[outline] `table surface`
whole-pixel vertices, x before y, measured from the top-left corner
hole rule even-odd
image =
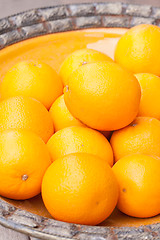
[[[0,18],[1,18],[27,10],[35,8],[64,4],[72,3],[87,2],[95,2],[92,0],[80,0],[82,1],[76,0],[28,0],[0,0]],[[0,240],[30,240],[28,239],[36,240],[36,239],[14,231],[3,227],[4,226],[0,226]],[[160,6],[160,0],[122,0],[120,1],[125,3],[142,4],[148,4],[154,6]],[[96,2],[106,2],[108,1],[102,0],[96,0]],[[116,2],[119,0],[110,0],[107,2]]]

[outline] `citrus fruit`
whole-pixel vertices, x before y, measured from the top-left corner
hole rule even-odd
[[[92,128],[105,131],[109,131],[118,129],[123,127],[127,125],[133,121],[136,116],[138,112],[140,100],[141,93],[140,86],[137,79],[130,73],[126,71],[116,64],[109,62],[98,62],[84,65],[75,70],[70,77],[68,85],[64,90],[64,99],[67,107],[73,116],[77,118],[85,124]]]
[[[42,183],[42,197],[45,205],[48,210],[53,217],[58,220],[74,223],[91,225],[95,225],[101,222],[107,218],[111,213],[115,207],[117,202],[118,196],[118,185],[115,177],[110,166],[109,166],[107,162],[93,155],[85,153],[74,153],[63,157],[56,160],[47,170],[44,176]]]
[[[97,156],[105,160],[112,166],[113,164],[113,154],[112,149],[107,139],[100,133],[99,132],[89,128],[85,127],[76,126],[72,126],[72,127],[65,128],[60,130],[53,135],[49,140],[47,144],[49,150],[53,161],[65,155],[78,152],[89,153]]]
[[[122,158],[113,166],[113,170],[117,179],[120,188],[120,192],[117,206],[119,210],[128,215],[134,217],[145,218],[152,217],[160,213],[160,158],[145,155],[137,154],[132,154],[134,155],[129,155]]]
[[[160,58],[158,53],[160,52],[160,46],[159,42],[160,36],[160,28],[157,26],[147,24],[143,24],[134,27],[128,30],[119,40],[115,50],[115,61],[123,67],[134,73],[152,73],[156,75],[160,75]]]
[[[40,136],[45,142],[50,138],[54,131],[53,123],[51,117],[49,113],[42,103],[32,98],[28,97],[16,96],[18,97],[14,97],[6,99],[0,102],[0,131],[2,131],[8,129],[12,129],[16,128],[30,130],[34,132]]]
[[[32,97],[40,101],[46,108],[50,108],[51,105],[56,99],[59,96],[63,93],[63,86],[60,78],[54,69],[53,69],[48,65],[42,62],[38,61],[21,61],[16,64],[10,68],[4,77],[2,82],[0,88],[1,99],[4,100],[3,99],[15,96],[21,96],[19,95],[25,96]]]
[[[64,100],[64,95],[58,97],[54,103],[52,105],[49,111],[50,114],[52,118],[55,130],[55,132],[66,127],[73,126],[84,126],[84,124],[82,123],[77,119],[73,117],[67,108],[65,103]]]
[[[160,77],[157,76],[153,74],[147,73],[140,73],[135,75],[139,82],[141,87],[141,99],[140,104],[139,111],[138,115],[141,116],[154,117],[160,120],[160,81]]]
[[[95,50],[86,48],[84,49],[76,50],[67,57],[62,64],[60,70],[60,75],[62,79],[64,85],[66,85],[68,84],[68,80],[72,72],[82,65],[89,63],[103,61],[109,61],[113,62],[113,61],[110,57],[105,54]]]
[[[32,197],[40,193],[41,189],[41,184],[44,173],[51,163],[51,161],[48,150],[44,142],[39,136],[32,132],[24,130],[6,130],[1,132],[0,133],[0,168],[0,195],[8,198],[15,199],[27,199]]]
[[[127,155],[135,153],[150,155],[156,156],[160,157],[160,121],[154,118],[144,117],[137,117],[130,125],[124,128],[114,132],[113,133],[110,140],[111,145],[113,150],[114,156],[115,161],[117,161],[121,158]]]

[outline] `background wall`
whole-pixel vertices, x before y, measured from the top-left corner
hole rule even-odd
[[[71,3],[88,2],[93,2],[93,0],[0,0],[0,18],[20,12],[30,9],[35,8],[47,6],[51,6],[55,5]],[[160,0],[121,0],[121,2],[145,4],[147,4],[155,6],[160,6]],[[97,2],[105,2],[105,0],[94,0]],[[108,0],[108,2],[116,2],[119,0]]]

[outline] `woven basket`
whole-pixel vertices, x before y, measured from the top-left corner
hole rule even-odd
[[[72,5],[62,5],[60,6],[35,9],[8,17],[0,20],[0,49],[20,41],[45,34],[73,30],[88,28],[111,27],[131,27],[135,25],[144,23],[160,25],[160,8],[150,6],[125,4],[119,2],[117,3],[95,3]],[[61,222],[51,219],[39,216],[18,208],[0,199],[0,224],[4,226],[26,234],[26,235],[34,237],[37,239],[58,240],[68,240],[72,239],[79,240],[112,240],[122,239],[139,240],[160,239],[160,223],[136,227],[114,227],[86,226]]]

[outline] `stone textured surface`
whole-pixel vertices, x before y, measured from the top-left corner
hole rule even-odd
[[[131,27],[138,24],[145,23],[150,23],[160,25],[160,8],[148,6],[142,6],[130,4],[114,3],[95,3],[85,4],[50,7],[50,8],[35,9],[0,20],[0,48],[3,48],[9,45],[20,41],[26,39],[44,34],[72,30],[93,27]],[[120,239],[133,240],[148,240],[152,239],[156,240],[160,239],[160,223],[135,228],[123,227],[118,228],[108,227],[98,227],[84,226],[60,222],[50,219],[44,218],[17,208],[1,200],[0,201],[0,224],[4,226],[25,234],[29,236],[28,239],[36,240],[40,239],[55,240],[69,240],[73,239],[78,240],[116,240]]]
[[[96,13],[102,15],[111,15],[109,14],[113,15],[111,14],[115,15],[119,15],[122,14],[122,10],[123,8],[122,3],[118,2],[116,3],[102,3],[96,4]]]
[[[131,4],[127,6],[126,9],[125,13],[128,15],[133,16],[149,17],[151,14],[152,9],[151,6],[137,5],[131,5]]]

